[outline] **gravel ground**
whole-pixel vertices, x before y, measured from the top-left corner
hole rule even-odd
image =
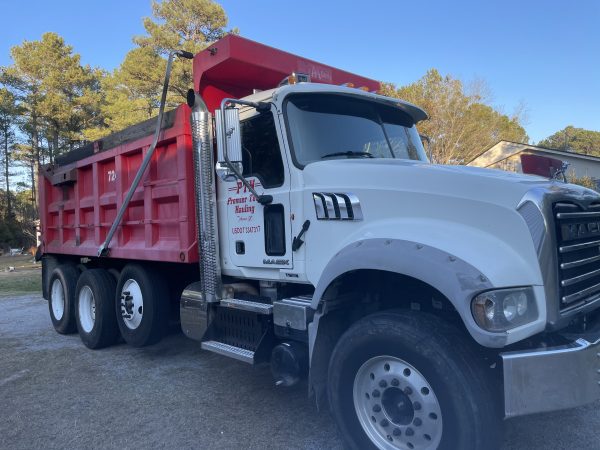
[[[107,448],[135,448],[270,449],[342,449],[332,421],[327,412],[319,412],[307,397],[305,384],[292,388],[275,388],[268,367],[254,367],[200,350],[198,344],[176,333],[151,348],[135,349],[122,344],[99,351],[87,350],[76,335],[62,336],[55,333],[48,318],[47,303],[38,295],[0,297],[0,449]],[[574,410],[507,421],[505,449],[600,449],[600,403]]]

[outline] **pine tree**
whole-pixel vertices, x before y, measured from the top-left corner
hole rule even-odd
[[[16,141],[16,136],[15,131],[17,127],[20,113],[20,109],[16,102],[15,96],[4,87],[0,91],[0,143],[1,147],[0,151],[2,156],[4,183],[5,181],[6,210],[4,215],[6,219],[12,218],[14,214],[11,195],[12,196],[10,185],[11,172],[10,172],[13,161],[12,151]]]
[[[97,139],[105,135],[157,115],[166,65],[166,57],[170,50],[184,49],[195,54],[226,34],[227,16],[220,5],[210,0],[165,0],[161,2],[154,0],[152,5],[153,17],[146,17],[143,22],[147,35],[134,37],[134,43],[138,46],[129,52],[120,66],[112,73],[106,76],[102,82],[104,93],[101,104],[101,110],[103,121],[96,126],[87,128],[84,135],[89,139]],[[167,108],[172,108],[184,102],[187,91],[192,87],[192,61],[180,59],[173,64],[169,93],[167,99]]]

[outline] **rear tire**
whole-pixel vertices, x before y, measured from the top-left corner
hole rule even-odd
[[[169,300],[169,291],[164,277],[156,270],[139,265],[130,264],[123,269],[120,275],[117,289],[116,308],[118,325],[123,339],[129,344],[135,347],[141,347],[157,343],[166,332],[168,324]]]
[[[50,276],[48,284],[48,301],[50,317],[53,325],[56,331],[61,334],[69,334],[76,332],[75,311],[75,294],[77,281],[79,277],[79,272],[76,267],[70,264],[63,264],[55,267]]]
[[[104,269],[89,269],[82,273],[77,284],[76,295],[76,312],[77,326],[81,340],[89,349],[99,349],[114,344],[118,338],[119,334],[114,307],[116,287],[116,283],[113,277]]]
[[[330,405],[342,437],[350,448],[359,449],[494,449],[500,446],[501,421],[497,410],[498,402],[488,386],[492,384],[471,343],[461,332],[435,316],[407,311],[398,311],[373,314],[352,325],[340,339],[333,352],[329,365],[328,380]]]

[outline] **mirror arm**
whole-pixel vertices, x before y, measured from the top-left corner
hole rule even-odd
[[[419,138],[420,137],[422,141],[426,141],[427,143],[427,151],[430,162],[431,163],[433,163],[433,150],[429,136],[423,134],[419,134]]]
[[[244,185],[255,197],[260,204],[264,205],[269,204],[273,201],[273,197],[270,195],[259,195],[252,185],[250,184],[230,160],[228,156],[227,143],[227,138],[225,118],[225,106],[229,103],[234,103],[253,107],[259,110],[259,108],[264,109],[264,103],[259,103],[236,99],[226,98],[222,100],[220,108],[223,126],[221,128],[222,136],[222,140],[224,147],[223,152],[226,165]]]

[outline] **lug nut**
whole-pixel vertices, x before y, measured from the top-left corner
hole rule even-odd
[[[389,421],[387,419],[383,419],[382,421],[381,419],[380,425],[383,427],[387,427],[389,425]]]
[[[386,388],[387,386],[387,382],[384,380],[382,380],[379,382],[379,386],[382,388]]]
[[[415,418],[413,422],[414,425],[417,426],[421,426],[422,422],[420,418]]]
[[[412,428],[407,428],[405,432],[405,435],[408,436],[413,436],[414,434],[414,432]]]
[[[381,411],[381,407],[378,405],[374,405],[373,407],[373,411],[377,413]]]
[[[399,380],[395,378],[393,380],[392,378],[391,385],[395,387],[399,385]]]
[[[403,392],[407,395],[411,395],[413,392],[411,388],[410,387],[406,387]]]
[[[421,409],[421,404],[418,402],[414,402],[413,405],[413,409],[417,411]]]
[[[401,430],[399,428],[395,428],[393,431],[393,435],[396,436],[400,436],[401,434]]]
[[[372,392],[372,396],[376,398],[380,397],[380,391],[376,389]]]

